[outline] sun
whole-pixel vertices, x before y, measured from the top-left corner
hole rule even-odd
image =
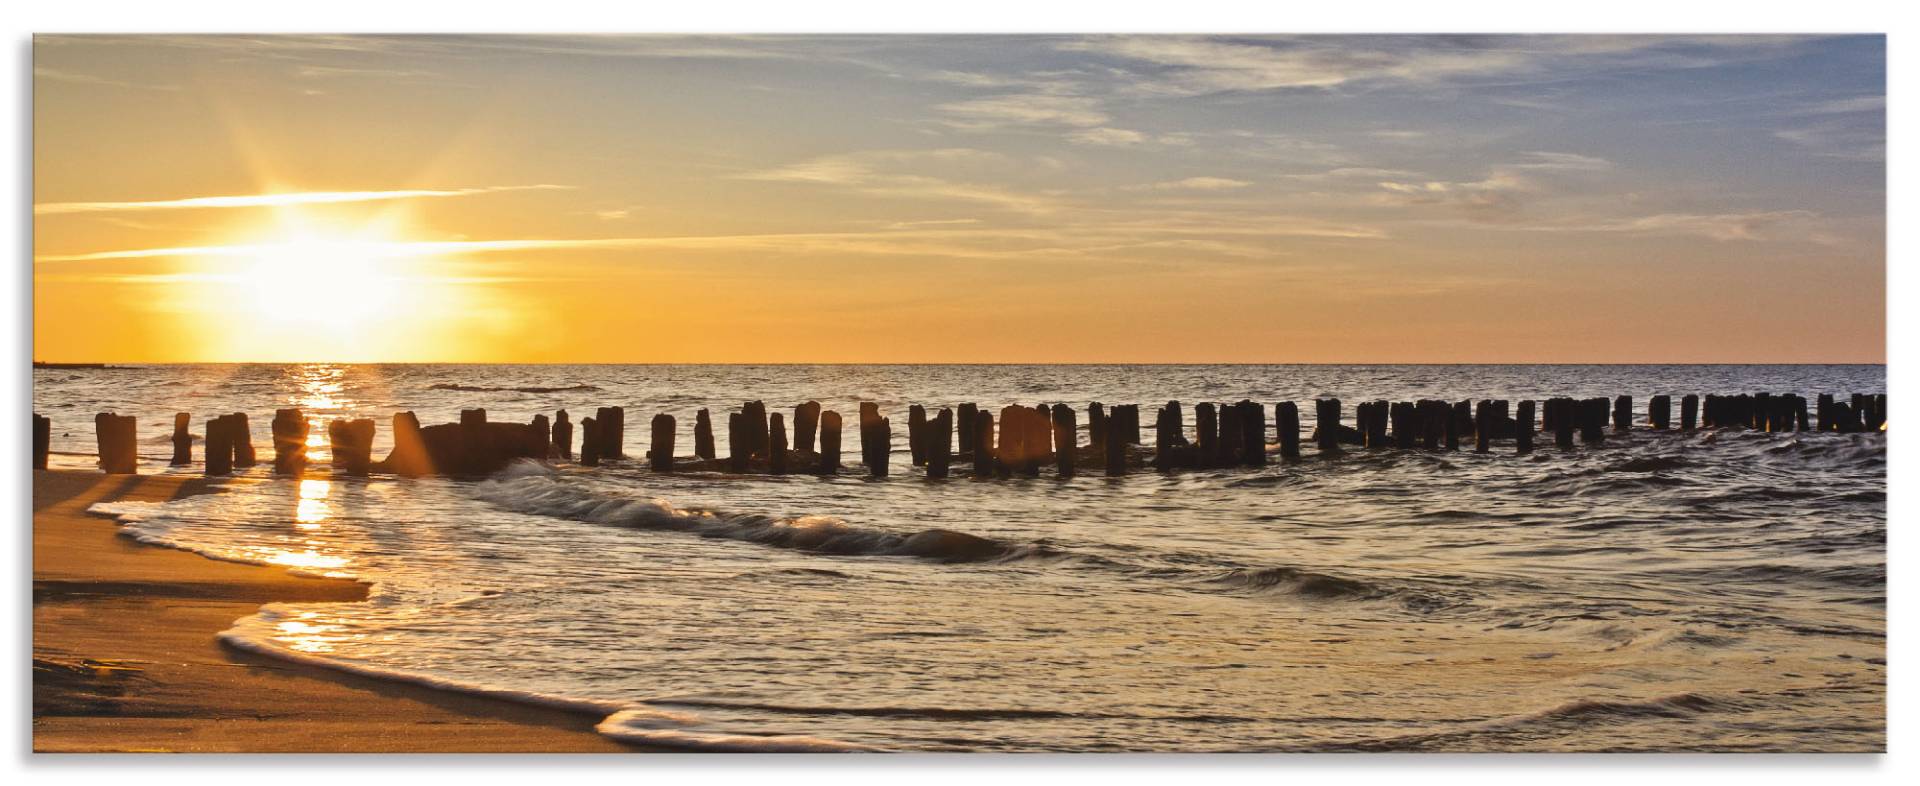
[[[371,227],[358,227],[346,232],[301,221],[251,245],[236,277],[246,288],[254,311],[265,323],[327,331],[337,335],[354,333],[388,309],[399,295],[404,280],[397,268],[406,263],[396,251],[399,239]]]

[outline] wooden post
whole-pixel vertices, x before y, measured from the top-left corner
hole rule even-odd
[[[1883,430],[1886,420],[1886,394],[1871,394],[1862,396],[1862,402],[1866,410],[1863,419],[1863,430],[1874,432]]]
[[[890,429],[885,418],[880,416],[876,402],[861,402],[859,412],[859,424],[863,462],[870,476],[883,478],[887,475],[890,450]]]
[[[1463,401],[1447,404],[1444,421],[1444,440],[1445,450],[1454,451],[1459,449],[1461,439],[1471,420],[1470,412],[1462,412],[1469,408],[1469,402]]]
[[[1535,402],[1531,400],[1522,400],[1517,404],[1515,423],[1516,452],[1520,454],[1530,453],[1533,449],[1533,439],[1535,423]]]
[[[543,413],[538,413],[529,421],[528,444],[530,454],[544,461],[552,457],[551,425],[548,417]]]
[[[1481,400],[1476,404],[1474,429],[1475,435],[1475,444],[1474,453],[1489,453],[1491,439],[1493,431],[1492,412],[1492,402],[1488,400]]]
[[[1649,398],[1648,413],[1649,427],[1654,430],[1666,430],[1670,427],[1671,411],[1671,398],[1666,395],[1656,395]]]
[[[820,415],[820,439],[819,460],[816,471],[823,475],[836,474],[840,467],[842,439],[842,417],[835,411],[823,411]]]
[[[394,414],[391,419],[394,446],[384,465],[385,470],[399,475],[413,477],[432,474],[435,470],[427,453],[420,423],[412,411],[403,411]]]
[[[1124,418],[1120,417],[1108,418],[1108,430],[1103,440],[1105,472],[1107,476],[1123,476],[1126,472],[1126,454],[1129,443],[1125,432],[1126,426]]]
[[[1090,444],[1096,455],[1105,456],[1104,447],[1108,429],[1106,412],[1101,402],[1090,402],[1088,407]]]
[[[1246,466],[1264,466],[1266,462],[1265,438],[1266,430],[1266,415],[1264,405],[1248,400],[1242,400],[1237,406],[1243,411],[1239,419],[1242,429],[1242,464]]]
[[[1009,405],[1002,408],[999,417],[998,439],[995,451],[999,473],[1003,477],[1016,473],[1023,473],[1029,458],[1023,441],[1027,431],[1023,418],[1026,410],[1018,405]]]
[[[654,472],[672,472],[674,467],[676,432],[676,420],[671,414],[660,413],[655,415],[651,422],[651,436],[649,453],[650,467]]]
[[[1419,424],[1420,420],[1415,404],[1411,402],[1394,402],[1389,405],[1389,415],[1391,422],[1393,443],[1395,447],[1402,449],[1410,449],[1414,447],[1421,431]]]
[[[361,476],[368,474],[370,468],[372,443],[376,424],[370,419],[345,420],[336,418],[328,422],[329,449],[332,456],[331,463],[334,468],[350,475]]]
[[[929,423],[926,432],[930,438],[925,446],[927,450],[927,478],[945,478],[949,476],[954,432],[954,414],[952,409],[942,408]]]
[[[1300,456],[1300,429],[1299,412],[1296,402],[1286,401],[1276,405],[1276,428],[1283,458],[1289,460],[1297,460]]]
[[[1178,417],[1178,401],[1171,401],[1157,411],[1155,422],[1155,452],[1151,462],[1156,469],[1169,470],[1175,467],[1174,451],[1178,427],[1173,425]]]
[[[1219,461],[1219,440],[1218,421],[1214,403],[1203,402],[1196,405],[1196,442],[1199,454],[1199,465],[1207,467],[1215,466]]]
[[[695,456],[710,462],[714,461],[717,457],[710,413],[707,408],[700,408],[696,414],[695,435]]]
[[[597,419],[593,417],[586,417],[581,420],[581,442],[578,462],[581,466],[594,467],[599,465],[601,456],[599,443],[600,436]]]
[[[958,439],[956,454],[961,457],[971,456],[975,431],[974,426],[974,419],[978,411],[978,406],[974,403],[969,402],[959,404],[955,429]]]
[[[1605,438],[1604,431],[1608,419],[1609,401],[1603,397],[1597,397],[1585,400],[1584,411],[1585,415],[1582,420],[1581,437],[1584,442],[1603,442]]]
[[[742,410],[744,435],[743,448],[746,454],[753,457],[766,457],[769,450],[769,434],[768,415],[764,401],[756,400],[744,403]]]
[[[32,456],[33,468],[39,470],[47,469],[50,447],[51,425],[50,418],[34,413],[33,418],[33,441]]]
[[[1683,431],[1695,431],[1699,405],[1699,397],[1695,394],[1687,394],[1682,397],[1681,404],[1681,427]]]
[[[747,423],[747,414],[743,412],[730,412],[729,417],[729,461],[730,471],[737,474],[744,474],[749,470],[751,455],[751,437]]]
[[[972,476],[976,478],[991,478],[998,473],[998,461],[995,455],[994,446],[995,433],[992,413],[979,409],[973,417],[974,433],[969,436],[973,449],[973,469]]]
[[[1219,434],[1220,438],[1215,466],[1224,467],[1240,464],[1244,435],[1244,429],[1240,422],[1242,411],[1227,403],[1217,404]]]
[[[1575,402],[1572,398],[1559,397],[1551,399],[1547,402],[1555,438],[1556,447],[1563,449],[1570,449],[1574,446],[1575,418]]]
[[[556,411],[552,426],[550,439],[551,451],[550,455],[569,460],[573,460],[573,437],[574,427],[566,410],[562,409]]]
[[[1316,400],[1316,425],[1315,436],[1317,447],[1321,453],[1340,452],[1339,432],[1342,404],[1338,398]]]
[[[1809,430],[1809,421],[1806,397],[1796,394],[1792,398],[1792,411],[1795,431],[1802,432]]]
[[[769,415],[769,472],[776,475],[783,475],[788,473],[788,441],[783,414],[775,412]]]
[[[271,428],[275,450],[274,469],[275,474],[298,474],[306,468],[306,441],[309,433],[310,425],[299,408],[277,409]]]
[[[1057,473],[1064,478],[1074,475],[1077,444],[1077,426],[1075,410],[1064,404],[1056,404],[1051,408],[1052,432]]]
[[[923,432],[927,422],[926,411],[924,405],[914,404],[909,406],[908,433],[910,460],[911,466],[924,466],[926,462],[926,453],[923,442]]]
[[[816,401],[810,400],[795,407],[794,430],[794,450],[805,453],[815,452],[815,437],[822,406]]]
[[[1023,442],[1028,454],[1022,473],[1032,478],[1038,476],[1044,463],[1053,457],[1052,444],[1052,431],[1049,406],[1037,405],[1027,411],[1023,418],[1026,427]]]
[[[1613,431],[1618,432],[1626,432],[1631,429],[1631,425],[1633,409],[1631,396],[1621,395],[1615,398],[1613,404]]]
[[[225,476],[231,474],[233,463],[233,438],[237,429],[231,415],[220,415],[204,422],[205,435],[203,448],[205,456],[204,464],[205,474],[210,477]]]
[[[881,417],[875,427],[875,462],[869,466],[869,474],[874,477],[887,477],[890,470],[891,434],[890,418]]]
[[[251,467],[257,464],[257,455],[251,437],[250,425],[246,413],[232,413],[234,425],[230,438],[233,449],[232,465],[237,468]]]

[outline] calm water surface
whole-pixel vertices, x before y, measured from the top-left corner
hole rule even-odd
[[[263,457],[273,408],[300,405],[314,417],[376,417],[384,454],[390,414],[410,408],[431,424],[480,405],[497,421],[618,404],[628,409],[627,453],[643,455],[646,419],[663,410],[679,417],[681,452],[691,453],[693,410],[712,407],[724,446],[724,410],[756,397],[778,412],[811,398],[851,418],[864,399],[896,418],[893,478],[649,474],[636,460],[597,468],[522,465],[485,481],[332,478],[322,462],[304,479],[270,479],[266,463],[233,479],[229,493],[115,508],[132,536],[217,556],[373,581],[369,603],[272,605],[226,634],[236,646],[388,676],[604,713],[603,733],[638,742],[705,749],[1066,750],[1879,750],[1884,746],[1886,434],[1633,433],[1595,448],[1514,453],[1360,451],[1253,469],[994,481],[928,480],[906,464],[906,405],[1143,403],[1252,400],[1301,402],[1311,430],[1312,398],[1387,399],[1633,395],[1756,392],[1884,392],[1882,366],[296,366],[258,365],[35,371],[35,409],[54,418],[55,466],[92,468],[94,411],[138,415],[146,472],[164,472],[172,412],[249,412]],[[989,555],[907,538],[940,529],[992,540]]]

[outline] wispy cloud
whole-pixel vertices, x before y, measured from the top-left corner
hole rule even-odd
[[[880,150],[823,156],[776,168],[736,175],[736,179],[814,184],[842,188],[867,195],[972,202],[1024,213],[1045,213],[1059,206],[1056,199],[1047,195],[1023,193],[999,186],[982,184],[924,173],[929,166],[978,170],[991,165],[1008,165],[1009,158],[1001,154],[967,148],[945,148],[929,150]]]
[[[1197,176],[1178,180],[1127,186],[1123,190],[1144,191],[1215,191],[1239,189],[1253,185],[1248,181],[1208,176]]]
[[[543,190],[567,190],[572,186],[543,184],[435,190],[418,189],[373,191],[295,192],[197,197],[166,200],[137,201],[64,202],[35,204],[33,214],[40,215],[164,210],[210,209],[268,207],[454,197],[516,191]]]
[[[114,79],[88,74],[57,69],[49,67],[37,66],[33,69],[34,78],[84,84],[142,90],[176,91],[180,88],[176,84],[138,83]]]

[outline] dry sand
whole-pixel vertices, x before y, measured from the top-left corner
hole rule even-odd
[[[85,513],[90,504],[113,500],[166,500],[212,490],[202,479],[179,476],[109,476],[87,472],[38,471],[34,473],[33,562],[34,750],[44,752],[162,751],[189,752],[602,752],[634,750],[592,732],[597,718],[365,678],[244,653],[218,644],[216,634],[265,603],[283,601],[351,601],[365,598],[365,586],[354,582],[296,577],[277,569],[216,561],[182,551],[146,546],[119,536],[114,521]]]

